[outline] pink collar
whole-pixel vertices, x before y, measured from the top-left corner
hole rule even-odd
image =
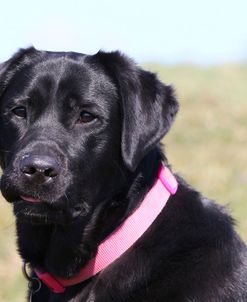
[[[106,238],[99,246],[96,256],[88,262],[86,266],[82,268],[78,275],[69,279],[56,278],[47,272],[41,270],[35,269],[37,276],[55,293],[63,293],[67,286],[78,284],[94,276],[112,263],[129,249],[143,234],[149,227],[157,217],[164,207],[170,195],[174,195],[177,190],[178,184],[175,178],[171,172],[167,167],[161,166],[159,170],[158,177],[154,185],[148,193],[138,208],[124,221],[122,225]]]

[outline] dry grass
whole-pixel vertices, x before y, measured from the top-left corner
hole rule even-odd
[[[0,258],[0,302],[24,302],[25,293],[24,290],[25,286],[25,282],[22,277],[21,272],[21,262],[19,257],[16,251],[15,238],[15,224],[10,205],[3,201],[3,198],[0,198]]]
[[[246,198],[247,170],[247,158],[246,154],[247,140],[247,65],[227,65],[210,68],[201,68],[193,66],[179,66],[170,68],[148,64],[147,68],[157,72],[162,80],[167,83],[173,83],[176,88],[181,105],[181,109],[174,127],[164,140],[168,157],[173,166],[174,171],[178,171],[192,184],[207,196],[229,206],[231,211],[237,222],[237,230],[247,243],[247,202]],[[25,301],[24,281],[21,275],[21,264],[16,252],[14,228],[14,219],[11,213],[10,205],[0,199],[0,302],[20,302]]]

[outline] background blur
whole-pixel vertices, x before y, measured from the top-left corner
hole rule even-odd
[[[18,48],[33,45],[38,49],[55,50],[70,50],[92,54],[100,49],[109,50],[121,49],[147,69],[157,72],[162,80],[175,86],[181,107],[176,123],[164,140],[168,157],[173,166],[174,171],[178,171],[189,182],[200,190],[208,197],[228,206],[230,211],[236,220],[237,230],[247,243],[247,200],[246,196],[247,172],[247,86],[247,23],[246,18],[247,0],[210,0],[206,1],[190,0],[185,1],[171,0],[133,1],[129,0],[121,1],[112,0],[90,1],[65,1],[49,0],[35,1],[29,0],[1,2],[0,35],[0,62],[9,58]],[[16,251],[14,227],[14,219],[11,213],[11,206],[0,198],[0,302],[25,302],[25,281],[21,274],[21,263]]]

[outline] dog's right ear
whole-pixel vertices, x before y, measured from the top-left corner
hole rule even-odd
[[[37,51],[34,47],[32,47],[25,49],[21,49],[11,58],[7,61],[1,64],[0,65],[0,99],[11,80],[17,71],[21,69],[24,65],[28,64],[38,52]]]

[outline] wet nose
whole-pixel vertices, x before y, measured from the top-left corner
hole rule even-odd
[[[41,184],[55,178],[59,174],[60,170],[60,167],[58,161],[54,158],[50,156],[42,155],[27,155],[23,156],[20,162],[20,169],[24,176],[30,180],[30,181]]]

